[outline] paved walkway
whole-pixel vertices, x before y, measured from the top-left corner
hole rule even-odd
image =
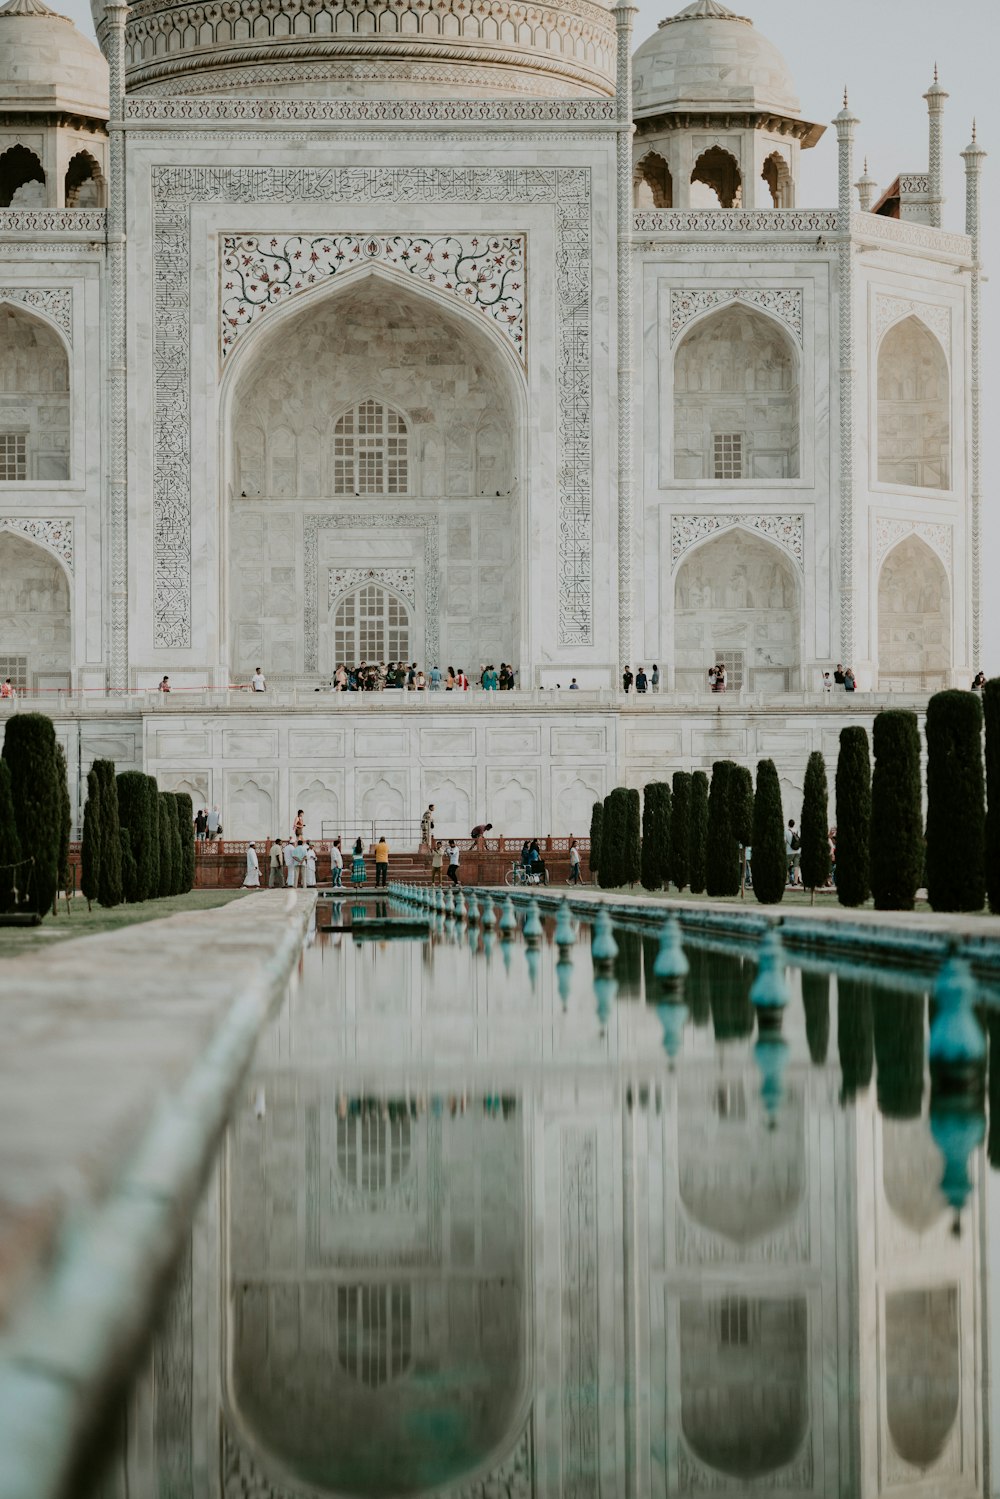
[[[283,993],[315,901],[315,893],[275,891],[202,912],[187,913],[60,945],[4,963],[0,976],[3,1045],[0,1049],[0,1499],[44,1499],[61,1491],[71,1456],[146,1332],[148,1321],[224,1127],[233,1095],[271,1005]]]

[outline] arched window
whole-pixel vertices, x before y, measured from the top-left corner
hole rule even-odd
[[[404,494],[408,492],[407,432],[404,418],[395,410],[369,398],[343,414],[336,423],[334,438],[334,493],[339,494]]]
[[[67,207],[98,207],[104,204],[104,180],[97,162],[88,152],[83,151],[76,154],[70,161],[65,178],[65,202]]]
[[[949,578],[938,556],[917,536],[907,536],[889,552],[881,571],[878,584],[879,689],[915,692],[933,691],[946,687],[951,664],[951,608]]]
[[[649,207],[668,208],[672,207],[672,180],[668,165],[664,158],[651,150],[637,163],[634,173],[634,205],[637,210]]]
[[[399,1183],[409,1167],[411,1147],[411,1130],[409,1113],[391,1103],[384,1112],[379,1108],[365,1108],[359,1113],[351,1113],[337,1122],[337,1164],[340,1178],[350,1186],[366,1192],[376,1193],[390,1189]]]
[[[409,610],[401,598],[375,583],[367,584],[344,596],[337,606],[334,621],[334,654],[336,662],[350,666],[365,662],[409,660],[411,655]]]
[[[70,478],[70,421],[69,366],[65,346],[53,327],[19,307],[4,303],[0,307],[0,482],[58,481]]]
[[[715,202],[706,205],[695,200],[700,195],[692,194],[692,207],[706,206],[728,208],[739,207],[742,201],[742,179],[737,160],[731,153],[718,146],[712,146],[698,157],[691,175],[691,183],[704,185],[714,196]]]
[[[45,203],[45,174],[38,157],[24,146],[14,145],[0,156],[0,207],[36,206]]]
[[[789,167],[784,157],[778,152],[774,152],[765,159],[761,176],[768,187],[773,206],[780,209],[793,207],[792,177]]]
[[[911,315],[890,329],[881,343],[878,359],[878,480],[883,483],[930,489],[950,488],[949,374],[944,351],[936,338],[919,318]]]
[[[799,477],[799,401],[797,356],[791,341],[774,321],[738,301],[694,325],[677,348],[674,371],[674,476],[678,479],[754,479],[764,481]]]
[[[376,1389],[407,1370],[410,1364],[412,1319],[410,1286],[369,1284],[338,1287],[338,1360],[341,1367],[370,1388]]]

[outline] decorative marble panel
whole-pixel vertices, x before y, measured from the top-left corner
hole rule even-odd
[[[375,569],[353,568],[332,568],[328,577],[328,606],[332,606],[341,596],[368,583],[378,584],[396,594],[412,606],[416,605],[415,569],[409,568],[379,568]]]
[[[946,353],[950,353],[951,335],[951,309],[946,306],[921,302],[878,293],[875,306],[875,342],[879,342],[883,335],[892,324],[911,314],[923,322],[938,336]]]
[[[375,264],[439,287],[490,318],[524,361],[525,355],[525,287],[526,235],[520,234],[499,236],[471,233],[433,237],[390,235],[287,236],[282,234],[220,237],[221,356],[224,360],[243,331],[274,305],[357,265]]]
[[[633,216],[636,233],[659,232],[682,234],[720,234],[727,237],[744,235],[748,233],[833,233],[839,228],[837,210],[778,210],[756,209],[685,210],[660,209],[640,211]]]
[[[877,517],[875,523],[875,562],[877,570],[890,550],[907,535],[914,533],[923,539],[939,557],[950,574],[953,558],[953,526],[942,523],[919,523],[895,517]]]
[[[362,511],[348,514],[315,514],[304,517],[304,596],[305,670],[319,670],[318,567],[318,538],[320,530],[331,529],[424,530],[424,573],[425,657],[432,662],[440,653],[439,630],[439,525],[437,517],[428,515]],[[357,572],[364,578],[367,569],[344,569],[342,573]]]
[[[37,232],[49,234],[63,232],[85,233],[95,238],[103,238],[106,227],[106,210],[97,208],[78,208],[50,209],[41,208],[8,208],[0,210],[0,232]],[[87,252],[92,253],[88,245]]]
[[[591,376],[591,172],[583,167],[484,168],[160,167],[151,169],[154,216],[154,646],[160,649],[189,649],[191,642],[191,323],[176,310],[191,307],[191,213],[195,203],[398,203],[402,217],[411,214],[413,203],[460,203],[551,204],[554,210],[555,248],[556,377],[558,414],[558,645],[587,646],[593,643],[592,385]],[[305,572],[315,611],[315,567]],[[256,150],[265,151],[267,140],[256,137]],[[213,102],[242,108],[243,100]],[[323,101],[297,101],[319,110]]]
[[[802,514],[754,514],[691,514],[674,514],[671,518],[671,565],[675,566],[683,554],[692,546],[708,536],[735,526],[741,526],[764,537],[782,547],[796,562],[800,568],[804,566],[804,518]]]
[[[696,317],[707,311],[737,300],[764,310],[781,321],[792,333],[800,347],[803,341],[803,294],[800,288],[759,289],[735,287],[671,291],[670,341],[672,346],[686,326]]]
[[[941,255],[951,254],[967,260],[971,257],[971,240],[967,235],[948,232],[912,221],[891,219],[871,213],[853,212],[851,216],[851,230],[854,237],[865,239],[875,239]]]
[[[66,288],[49,288],[0,286],[0,301],[20,304],[31,310],[37,310],[48,316],[64,333],[68,341],[72,343],[72,291]]]
[[[131,121],[168,121],[192,123],[220,121],[253,123],[270,121],[372,123],[440,122],[452,127],[459,123],[552,122],[614,125],[617,110],[613,100],[593,98],[554,99],[534,98],[433,99],[341,98],[152,96],[144,94],[127,97],[124,104],[125,118]]]
[[[72,519],[49,519],[33,517],[0,516],[0,530],[14,531],[45,546],[56,554],[72,573],[74,566],[74,523]]]

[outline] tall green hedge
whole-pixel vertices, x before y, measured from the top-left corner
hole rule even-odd
[[[688,887],[690,877],[690,840],[692,779],[690,773],[679,771],[672,776],[672,803],[670,849],[670,878],[679,891]]]
[[[124,825],[119,825],[121,852],[121,871],[123,898],[127,903],[137,903],[140,899],[138,880],[138,868],[133,851],[130,829]]]
[[[873,730],[874,768],[872,784],[871,849],[871,884],[876,910],[913,910],[924,864],[924,845],[921,813],[920,746],[916,713],[894,708],[877,713]]]
[[[662,888],[669,879],[669,866],[671,796],[669,784],[661,782],[651,782],[644,787],[643,800],[641,881],[645,889],[652,891]]]
[[[986,887],[990,912],[1000,915],[1000,676],[987,681],[983,693],[983,706],[985,721],[985,768],[987,799],[987,810],[984,835]]]
[[[852,726],[841,730],[835,785],[836,803],[836,884],[839,903],[846,907],[858,907],[866,902],[870,894],[871,768],[868,736],[864,727]]]
[[[99,759],[94,762],[93,768],[97,772],[101,801],[101,847],[98,900],[102,906],[113,907],[121,903],[123,896],[121,863],[120,822],[118,810],[117,787],[114,762],[108,759]]]
[[[602,888],[617,888],[626,883],[628,863],[626,848],[629,818],[628,794],[625,788],[617,787],[605,799],[602,829],[601,860],[599,874],[599,883]]]
[[[811,1060],[814,1065],[821,1066],[826,1062],[829,1040],[830,1019],[829,1006],[829,975],[803,970],[801,976],[807,1040]]]
[[[181,876],[177,893],[187,893],[193,888],[195,872],[195,848],[192,799],[188,793],[176,791],[177,822],[181,853]]]
[[[801,842],[800,869],[803,885],[815,894],[815,890],[826,885],[829,879],[831,865],[829,839],[827,776],[824,758],[820,752],[814,751],[809,756],[805,775],[800,834]]]
[[[604,804],[602,800],[594,802],[591,815],[588,863],[592,880],[599,871]]]
[[[865,982],[838,977],[838,1048],[842,1079],[842,1099],[848,1100],[867,1087],[871,1081],[873,1062],[873,1027],[871,987]]]
[[[0,757],[0,914],[12,911],[24,887],[27,867],[21,865],[22,853],[14,812],[10,771],[7,761]]]
[[[89,904],[99,899],[102,839],[101,830],[101,786],[98,772],[92,766],[87,776],[87,799],[84,808],[81,851],[81,889]]]
[[[125,771],[116,775],[120,824],[128,828],[132,855],[136,870],[130,893],[128,880],[122,872],[126,900],[143,901],[158,892],[158,869],[154,881],[151,870],[152,818],[147,775],[138,771]]]
[[[175,872],[174,844],[178,841],[176,829],[176,813],[171,793],[159,792],[158,797],[159,839],[159,872],[158,893],[161,898],[174,894]]]
[[[774,762],[768,758],[758,763],[752,841],[752,869],[753,893],[760,904],[774,904],[782,901],[787,880],[788,863],[784,837],[783,815],[779,780]]]
[[[159,897],[161,880],[160,857],[160,811],[159,792],[155,776],[146,775],[148,804],[147,812],[150,837],[150,845],[146,861],[146,871],[144,876],[140,870],[140,877],[148,899]]]
[[[709,896],[725,896],[737,894],[740,890],[741,874],[740,842],[735,833],[733,822],[733,787],[735,774],[739,767],[731,760],[721,760],[714,763],[709,794],[706,866],[706,889]]]
[[[709,784],[707,774],[701,770],[692,773],[691,794],[689,862],[689,884],[693,895],[705,892],[707,872],[707,849]]]
[[[65,753],[62,746],[57,742],[56,747],[56,769],[58,788],[60,820],[60,834],[57,877],[59,890],[64,891],[68,888],[70,877],[69,859],[72,828],[72,809],[68,781],[68,768]]]
[[[942,691],[929,698],[926,717],[927,769],[926,880],[930,905],[936,911],[980,911],[985,899],[985,797],[982,745],[983,710],[980,698],[974,691]]]
[[[43,916],[51,911],[58,886],[62,815],[62,806],[56,755],[56,739],[52,720],[43,714],[28,713],[13,715],[7,722],[2,754],[9,768],[16,831],[21,848],[34,862],[28,873],[23,908]]]
[[[626,789],[626,824],[624,846],[624,882],[633,885],[639,881],[641,873],[641,798],[638,789]]]

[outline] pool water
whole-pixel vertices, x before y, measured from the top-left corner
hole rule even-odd
[[[183,1259],[165,1322],[130,1399],[126,1439],[102,1482],[101,1499],[288,1499],[320,1495],[527,1499],[767,1493],[832,1496],[884,1493],[989,1494],[991,1304],[987,1293],[996,1197],[983,1107],[931,1110],[926,1064],[929,980],[900,973],[789,967],[790,999],[778,1033],[761,1032],[749,997],[757,962],[753,947],[688,945],[690,971],[682,992],[665,996],[652,975],[656,938],[620,928],[612,973],[595,973],[586,926],[560,957],[550,923],[537,951],[436,920],[424,941],[362,932],[369,906],[349,930],[317,931],[260,1046]],[[321,924],[350,927],[347,902],[338,918]]]

